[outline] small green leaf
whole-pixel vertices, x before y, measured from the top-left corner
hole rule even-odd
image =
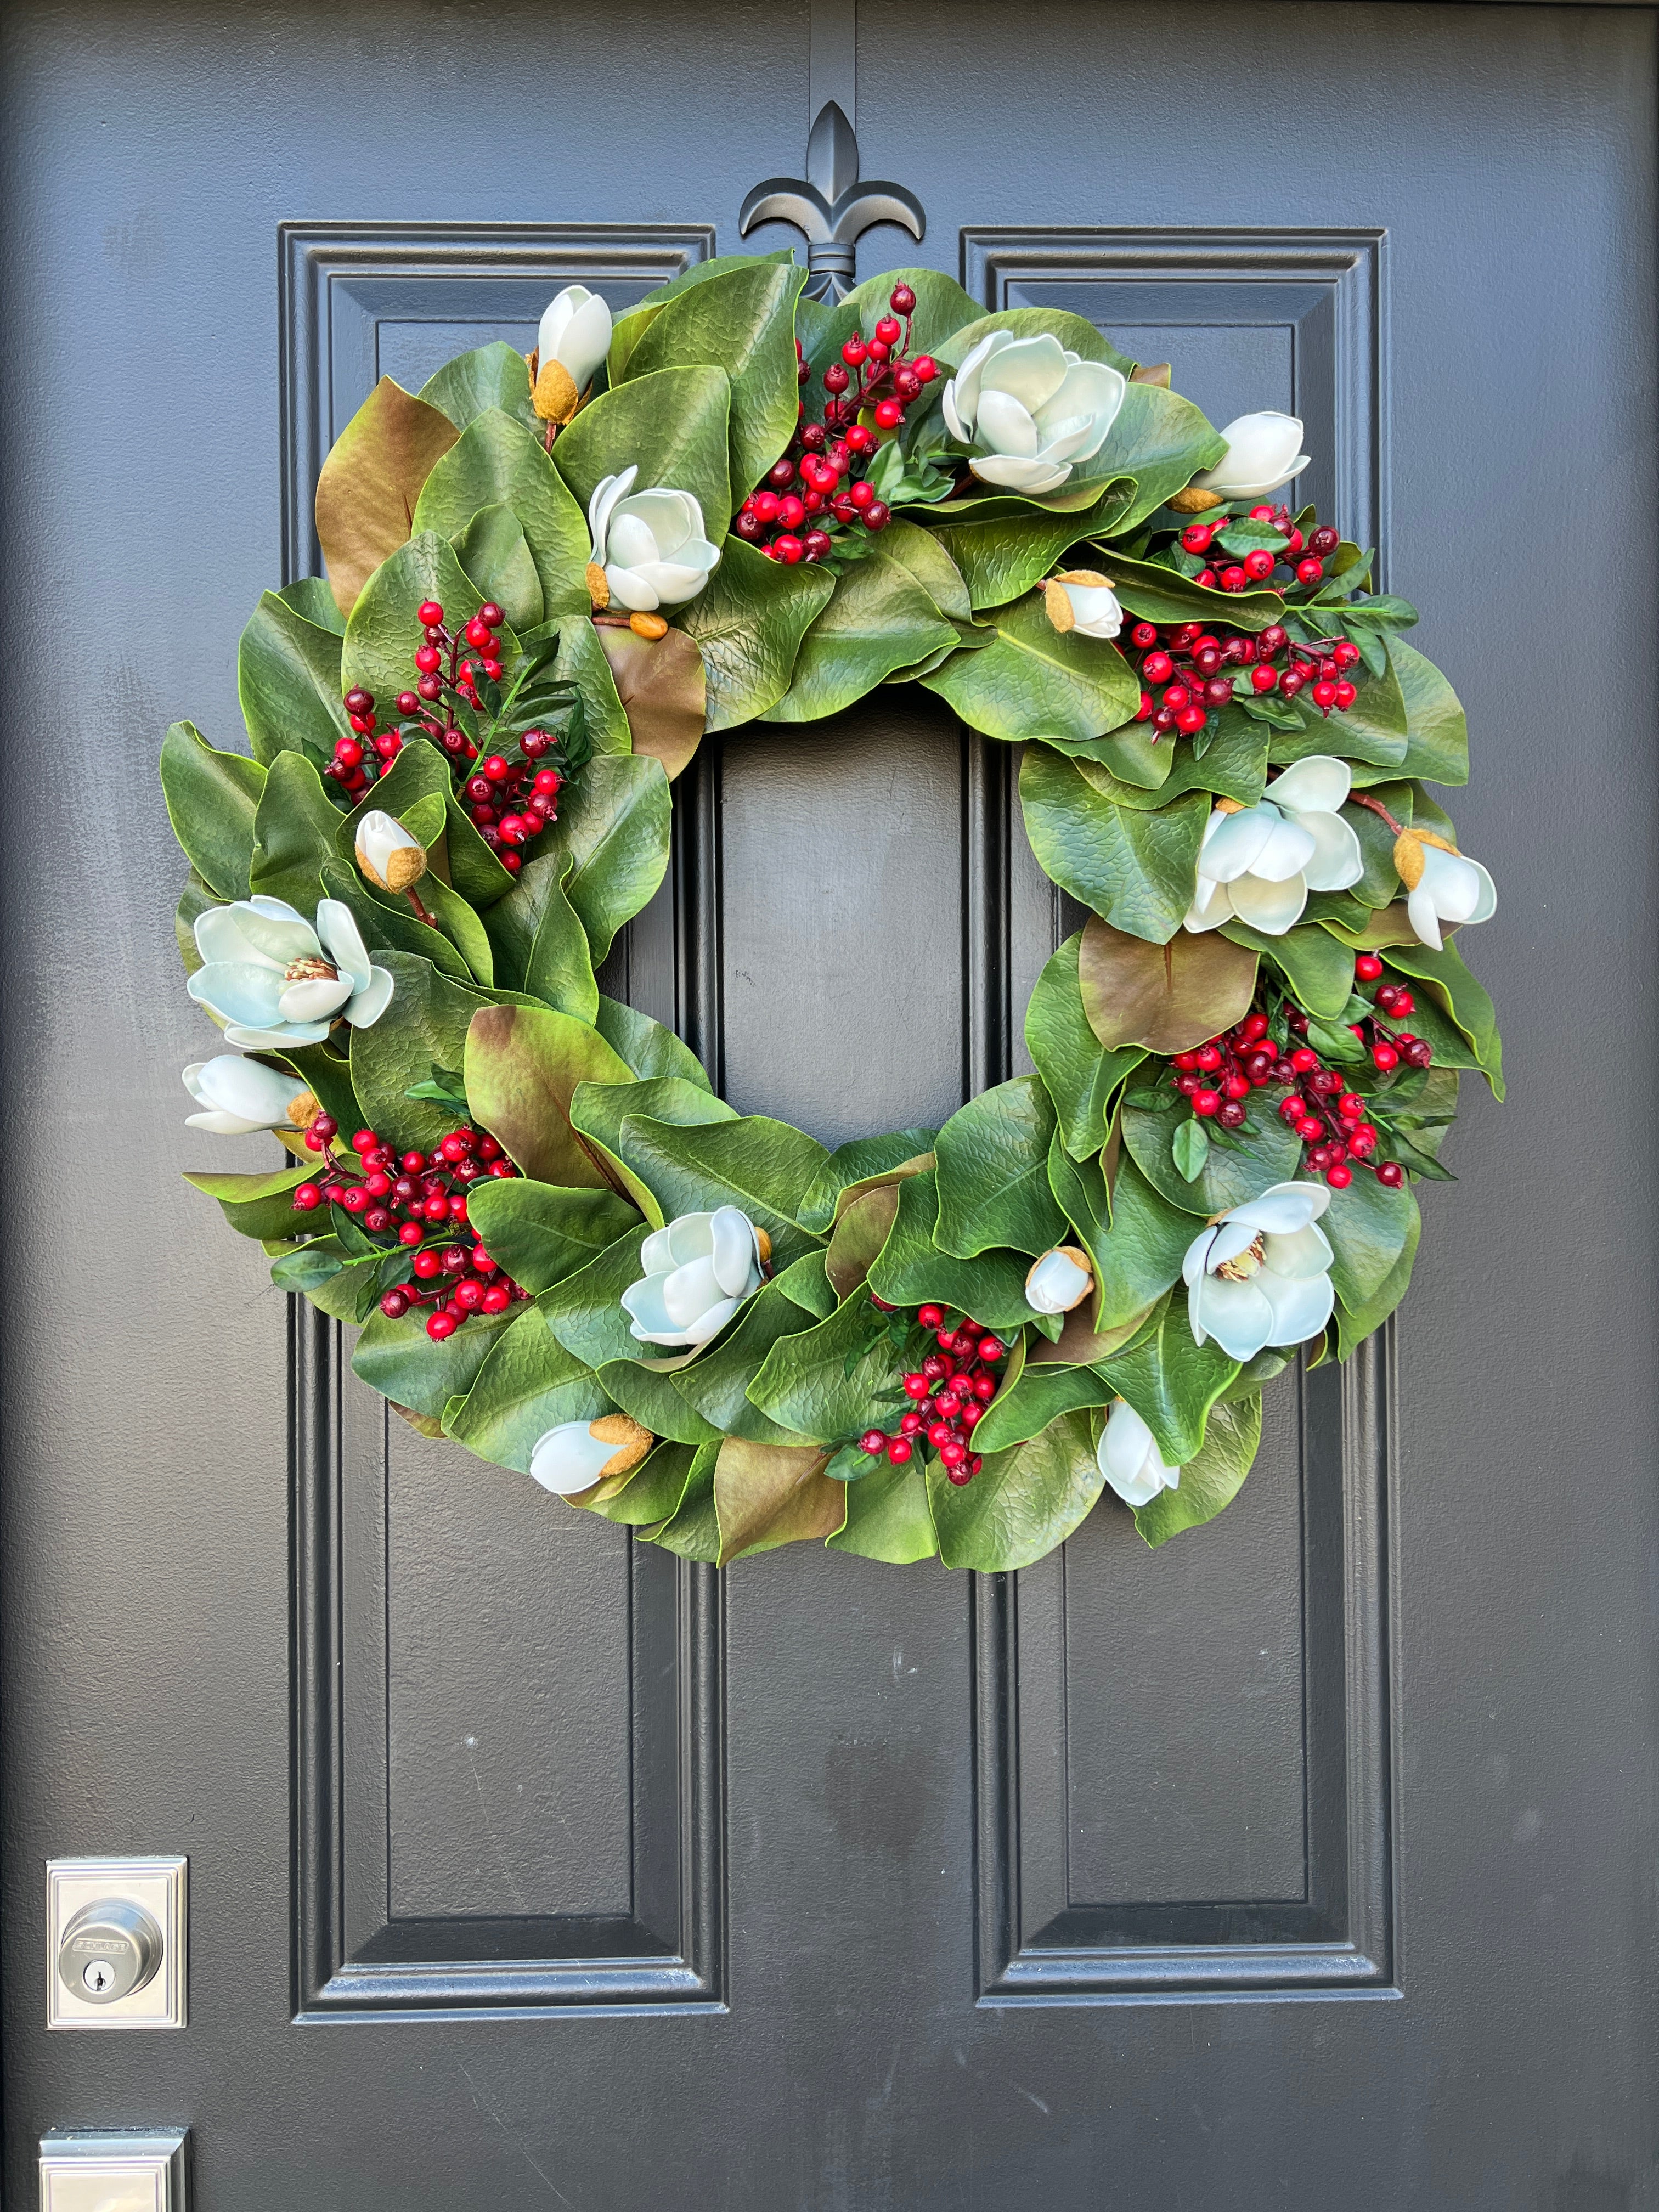
[[[462,432],[477,418],[490,409],[501,409],[532,432],[541,428],[532,405],[528,366],[526,357],[503,341],[497,341],[459,356],[436,372],[420,390],[419,399],[445,414]]]
[[[708,1091],[713,1089],[707,1074],[695,1054],[675,1033],[647,1015],[623,1003],[601,995],[595,1025],[639,1079],[672,1076]]]
[[[255,1174],[186,1172],[184,1180],[219,1201],[228,1224],[241,1234],[260,1240],[289,1237],[306,1218],[295,1213],[291,1194],[299,1184],[310,1179],[314,1170],[303,1167]]]
[[[1171,1154],[1177,1172],[1189,1183],[1196,1180],[1204,1169],[1209,1155],[1209,1139],[1203,1123],[1194,1115],[1176,1124],[1172,1139]]]
[[[675,617],[679,626],[696,644],[702,657],[707,684],[707,728],[711,732],[736,726],[768,713],[787,691],[802,638],[836,590],[835,579],[821,567],[775,562],[737,537],[726,538],[719,565],[702,592]]]

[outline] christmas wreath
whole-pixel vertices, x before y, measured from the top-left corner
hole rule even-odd
[[[888,274],[823,306],[787,255],[708,261],[621,314],[574,285],[549,306],[529,359],[495,343],[452,361],[415,396],[383,379],[329,453],[315,502],[327,574],[264,595],[240,641],[240,694],[252,752],[216,750],[187,722],[167,732],[161,777],[191,872],[176,921],[191,992],[232,1047],[185,1071],[204,1129],[277,1134],[294,1163],[280,1172],[189,1176],[270,1257],[273,1282],[360,1328],[353,1367],[410,1420],[685,1556],[720,1561],[807,1536],[880,1560],[1013,1569],[1061,1542],[1111,1486],[1151,1545],[1216,1515],[1240,1488],[1258,1444],[1262,1388],[1295,1358],[1345,1358],[1402,1298],[1463,1070],[1502,1081],[1492,1006],[1447,933],[1492,914],[1493,887],[1426,787],[1468,780],[1466,720],[1448,682],[1403,639],[1415,610],[1371,586],[1371,554],[1293,500],[1302,425],[1261,412],[1224,429],[1073,314],[1024,308],[989,314],[935,271]],[[1024,822],[1037,860],[1091,916],[1048,961],[1024,1015],[1031,1073],[986,1091],[945,1122],[842,1145],[727,1107],[680,1038],[598,988],[595,969],[665,876],[674,780],[704,736],[754,720],[808,724],[903,681],[926,685],[974,730],[1019,746]]]

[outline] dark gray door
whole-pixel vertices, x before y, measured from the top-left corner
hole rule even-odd
[[[462,345],[526,333],[551,290],[578,276],[622,303],[735,234],[747,188],[801,164],[812,49],[807,0],[761,8],[286,0],[251,9],[19,3],[5,11],[6,832],[5,2118],[8,2200],[23,2211],[44,2128],[188,2123],[204,2212],[495,2212],[501,2207],[1349,2209],[1653,2207],[1653,1184],[1644,1144],[1653,1037],[1654,11],[1635,7],[864,4],[855,118],[866,162],[925,201],[924,258],[996,305],[1048,301],[1088,313],[1212,412],[1294,406],[1319,461],[1307,485],[1427,612],[1424,641],[1469,702],[1477,766],[1459,822],[1504,890],[1480,950],[1512,1039],[1512,1103],[1469,1104],[1404,1312],[1373,1357],[1273,1395],[1269,1446],[1226,1515],[1152,1556],[1109,1499],[1059,1558],[988,1583],[793,1547],[715,1579],[394,1423],[177,1183],[195,1160],[176,1072],[198,1042],[169,939],[178,864],[152,770],[162,725],[181,713],[234,740],[234,641],[261,587],[305,565],[310,471],[378,372],[413,383]],[[1006,757],[898,691],[830,726],[741,732],[682,792],[673,883],[635,929],[611,984],[693,1036],[731,1098],[836,1139],[939,1117],[1021,1061],[1018,1015],[1063,918],[1020,844]],[[190,1856],[191,2024],[182,2034],[45,2033],[43,1863],[122,1850]],[[890,231],[865,240],[861,272],[914,255]]]

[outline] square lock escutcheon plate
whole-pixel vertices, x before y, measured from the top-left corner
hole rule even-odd
[[[47,2024],[50,2029],[131,2030],[184,2027],[186,2023],[187,1859],[181,1857],[52,1859],[46,1864]],[[140,1955],[159,1948],[159,1958],[141,1984],[113,2001],[80,1992],[72,1972],[65,1972],[63,1961],[73,1952],[72,1965],[81,1966],[81,1952],[89,1951],[84,1972],[98,1972],[104,1953],[118,1972],[124,1967],[118,1948],[124,1918],[136,1932]],[[112,1926],[115,1944],[90,1946],[76,1930],[79,1925]]]

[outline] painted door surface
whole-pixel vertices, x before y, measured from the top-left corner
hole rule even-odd
[[[1238,2208],[1603,2212],[1659,2204],[1653,2076],[1654,1186],[1641,1150],[1653,1041],[1654,13],[1647,8],[865,3],[855,115],[866,167],[920,195],[927,240],[866,236],[860,272],[919,258],[986,299],[1080,311],[1211,413],[1294,408],[1316,462],[1305,483],[1427,615],[1422,640],[1469,705],[1476,772],[1458,823],[1501,886],[1480,961],[1505,1014],[1516,1074],[1508,1106],[1470,1098],[1400,1321],[1355,1365],[1270,1392],[1268,1443],[1234,1506],[1154,1556],[1110,1499],[1041,1567],[989,1581],[790,1547],[715,1577],[397,1424],[177,1177],[204,1159],[177,1076],[202,1042],[170,940],[179,863],[153,773],[162,726],[182,714],[235,743],[234,640],[263,586],[312,567],[308,498],[319,456],[380,373],[413,386],[463,346],[528,334],[550,293],[577,277],[622,304],[737,238],[744,192],[802,164],[812,43],[808,4],[560,9],[462,0],[17,5],[4,27],[7,1167],[4,1820],[6,2202],[27,2206],[44,2129],[188,2124],[204,2212],[495,2212],[495,2208]],[[896,690],[830,725],[739,732],[679,787],[673,878],[617,956],[606,984],[688,1035],[729,1099],[837,1139],[925,1121],[1018,1068],[1024,997],[1069,921],[1024,847],[1007,753],[966,735],[936,701]],[[42,1867],[53,1855],[188,1853],[192,1912],[189,2027],[173,2034],[46,2033]]]

